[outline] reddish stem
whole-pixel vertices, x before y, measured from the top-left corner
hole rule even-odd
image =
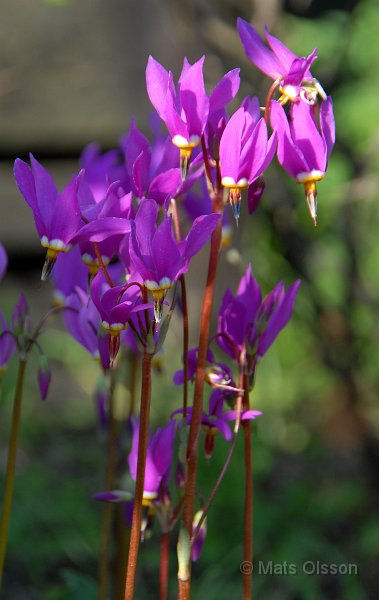
[[[142,375],[141,398],[139,435],[136,486],[130,539],[125,592],[125,600],[132,600],[134,595],[135,582],[140,539],[142,510],[142,505],[144,485],[146,456],[148,441],[148,434],[151,391],[151,366],[153,355],[144,352],[142,364]]]
[[[159,600],[167,600],[168,586],[169,564],[169,546],[170,540],[168,532],[161,534],[161,543],[160,566],[160,591]]]
[[[110,287],[115,287],[102,258],[98,243],[94,242],[94,248],[95,252],[99,265],[99,266],[103,272],[106,279]]]
[[[264,118],[267,125],[269,122],[269,118],[270,112],[271,102],[273,98],[275,91],[280,84],[283,78],[279,78],[274,81],[271,86],[268,92],[266,99],[264,114]]]
[[[245,473],[245,496],[244,519],[244,550],[243,559],[244,563],[252,565],[253,557],[253,484],[252,461],[251,428],[250,420],[246,420],[242,422],[244,434],[244,451]],[[250,568],[249,572],[243,572],[243,600],[251,600],[252,596],[252,571]],[[245,373],[243,379],[244,394],[243,399],[243,411],[249,410],[249,375]]]
[[[222,224],[221,217],[212,235],[207,280],[202,303],[197,366],[195,378],[194,395],[187,451],[187,474],[184,492],[183,523],[188,532],[189,537],[191,537],[196,489],[198,439],[201,428],[203,401],[203,393],[210,324],[214,295],[215,284],[221,244]],[[190,578],[185,581],[179,580],[179,600],[187,600],[190,596]],[[221,193],[216,193],[213,202],[213,213],[221,212]],[[191,565],[189,560],[188,568],[190,572]]]

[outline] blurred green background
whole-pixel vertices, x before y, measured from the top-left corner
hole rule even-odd
[[[115,145],[134,114],[138,125],[143,131],[150,108],[144,87],[144,70],[149,53],[178,74],[184,54],[193,60],[206,52],[205,74],[210,90],[225,70],[241,65],[243,82],[239,96],[258,94],[262,103],[270,83],[246,60],[234,26],[238,15],[250,21],[262,32],[264,23],[298,55],[309,54],[317,45],[319,58],[312,71],[334,100],[338,139],[325,180],[319,185],[319,226],[315,229],[308,214],[303,191],[274,165],[269,169],[266,191],[258,212],[234,232],[233,249],[223,255],[216,307],[226,286],[234,288],[248,261],[265,292],[282,278],[288,284],[299,277],[303,280],[292,321],[259,366],[252,404],[265,413],[254,426],[254,551],[256,563],[295,563],[298,575],[255,575],[255,597],[273,600],[364,599],[377,597],[379,561],[379,426],[377,346],[379,335],[378,160],[379,134],[379,6],[376,0],[338,1],[289,0],[284,2],[198,0],[126,2],[119,0],[6,0],[0,9],[0,152],[1,206],[0,238],[10,254],[10,271],[1,286],[1,305],[9,312],[21,289],[26,293],[35,322],[49,306],[51,287],[39,288],[39,271],[43,257],[29,212],[15,188],[11,173],[13,160],[31,150],[63,183],[76,168],[81,147],[95,139],[106,149]],[[105,485],[104,437],[97,426],[92,394],[99,369],[64,331],[58,318],[41,341],[52,365],[53,377],[48,400],[43,404],[38,396],[34,364],[30,364],[23,410],[16,485],[6,570],[4,598],[54,600],[95,598],[101,507],[90,498]],[[225,599],[241,597],[243,473],[242,448],[238,446],[208,519],[208,535],[200,562],[194,565],[194,598]],[[162,370],[154,375],[153,422],[158,426],[177,404],[181,393],[171,385],[172,374],[179,366],[180,325],[175,322],[167,340]],[[157,597],[159,528],[142,547],[137,598]],[[3,378],[0,411],[0,460],[4,473],[16,364],[14,360]],[[199,477],[200,491],[206,499],[227,453],[227,443],[218,439],[210,465],[202,458]],[[198,310],[206,256],[196,258],[189,277],[193,345],[197,338]],[[301,571],[305,561],[357,565],[358,575],[307,575]],[[176,560],[172,536],[172,599],[175,595]],[[116,388],[120,404],[128,394],[125,381]]]

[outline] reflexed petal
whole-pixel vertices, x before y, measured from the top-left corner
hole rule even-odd
[[[152,240],[152,255],[155,267],[156,276],[158,281],[166,276],[172,281],[176,279],[181,265],[181,256],[177,245],[173,237],[172,226],[172,218],[167,216],[159,226]]]
[[[320,118],[321,132],[325,141],[327,149],[327,157],[329,157],[335,143],[335,122],[333,110],[333,105],[331,97],[327,97],[327,99],[322,102],[320,109]]]
[[[258,355],[263,356],[271,345],[279,333],[284,327],[291,317],[298,289],[300,285],[301,281],[299,280],[289,287],[285,294],[284,298],[275,309],[263,334],[260,336],[258,348]]]
[[[41,214],[37,199],[33,174],[29,166],[25,162],[20,159],[16,159],[14,167],[14,177],[19,190],[27,203],[33,211],[34,219],[38,234],[40,238],[46,234],[46,229],[43,216]]]
[[[130,220],[116,217],[106,217],[94,221],[83,226],[70,240],[71,243],[76,243],[88,241],[95,242],[101,242],[114,235],[120,235],[125,234],[131,231]]]
[[[56,201],[58,193],[56,187],[52,178],[48,171],[36,160],[32,154],[30,154],[30,160],[35,183],[36,196],[40,214],[46,226],[47,233],[49,231],[51,222],[54,214]]]
[[[267,26],[266,25],[264,31],[267,40],[278,61],[282,67],[284,73],[289,71],[294,60],[298,57],[290,50],[278,39],[269,33]]]
[[[294,178],[300,173],[309,171],[310,168],[301,151],[297,147],[292,140],[286,115],[284,110],[278,102],[272,100],[270,114],[271,123],[273,128],[277,133],[278,137],[278,146],[277,151],[278,161],[287,172]]]
[[[189,259],[199,251],[209,239],[213,231],[217,225],[221,217],[219,214],[213,214],[209,215],[204,215],[199,217],[195,220],[191,229],[185,240],[185,244],[184,255],[186,259]]]
[[[247,22],[240,18],[238,18],[237,25],[241,40],[248,58],[263,72],[273,79],[276,79],[281,76],[285,75],[286,71],[281,61],[277,58],[273,52],[266,47],[258,34],[252,26]]]
[[[325,172],[326,168],[327,154],[327,149],[326,144],[319,131],[314,116],[313,107],[309,106],[306,102],[298,102],[291,105],[291,116],[290,129],[293,141],[304,156],[310,170],[315,169]]]
[[[209,98],[209,114],[220,111],[235,97],[238,92],[240,84],[240,69],[236,68],[225,74],[215,87]]]
[[[221,177],[231,177],[237,182],[239,178],[239,172],[242,137],[245,124],[245,112],[243,108],[239,108],[233,115],[227,124],[222,135],[220,142],[220,161]]]
[[[205,90],[203,74],[203,65],[205,58],[204,56],[188,69],[184,76],[182,76],[180,86],[180,97],[181,105],[186,117],[189,136],[196,135],[201,136],[207,121],[209,110],[209,99]]]
[[[49,239],[59,239],[66,243],[69,242],[72,237],[77,231],[81,222],[81,215],[77,196],[78,186],[80,180],[81,174],[74,177],[58,196],[52,218],[49,233]]]

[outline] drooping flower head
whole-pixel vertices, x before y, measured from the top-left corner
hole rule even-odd
[[[283,282],[278,283],[271,292],[263,299],[261,291],[252,274],[251,268],[249,265],[244,275],[240,281],[237,291],[235,295],[228,289],[223,297],[218,317],[218,335],[217,340],[220,347],[237,362],[243,361],[245,353],[254,363],[265,354],[279,333],[287,323],[291,316],[298,288],[300,284],[299,279],[285,291]]]
[[[217,224],[221,215],[204,215],[195,220],[190,231],[184,240],[178,243],[175,240],[173,230],[172,217],[165,215],[161,223],[157,226],[158,207],[155,201],[146,199],[141,202],[134,221],[131,221],[131,230],[129,251],[132,264],[141,277],[145,286],[153,294],[155,320],[159,323],[162,316],[162,305],[166,294],[173,284],[189,267],[190,260],[202,247],[206,243]]]
[[[278,149],[277,154],[279,162],[286,171],[300,184],[304,184],[307,201],[310,213],[315,225],[317,224],[317,195],[316,182],[322,180],[326,171],[329,157],[335,142],[335,125],[332,101],[329,96],[321,105],[319,111],[319,124],[317,120],[317,114],[314,108],[303,102],[296,103],[291,105],[290,118],[289,123],[283,107],[276,101],[272,101],[270,114],[272,126],[278,135]]]
[[[259,103],[256,101],[249,104],[245,104],[235,112],[227,124],[220,141],[220,167],[223,186],[229,190],[229,197],[235,217],[238,220],[240,214],[241,190],[246,189],[258,179],[271,161],[275,153],[276,145],[276,133],[268,139],[267,127],[263,118],[259,118]]]
[[[81,217],[77,195],[82,173],[75,176],[62,192],[58,193],[52,178],[46,169],[30,154],[31,167],[18,158],[15,162],[14,173],[16,183],[25,200],[32,209],[37,230],[43,247],[47,249],[46,259],[41,276],[42,281],[47,279],[54,265],[58,252],[67,252],[70,247],[70,240],[80,227],[81,223]]]
[[[167,486],[171,465],[173,458],[173,445],[175,437],[175,422],[170,420],[165,427],[157,429],[154,435],[148,444],[146,458],[143,499],[143,505],[148,506],[154,501],[158,499],[162,486]],[[128,459],[128,463],[132,479],[136,482],[137,472],[138,446],[139,438],[139,422],[134,425],[133,432],[132,447]]]
[[[265,26],[265,36],[270,49],[263,43],[259,35],[251,25],[240,17],[237,22],[238,29],[243,46],[248,57],[258,69],[280,84],[279,88],[282,95],[279,101],[283,104],[288,101],[297,102],[300,98],[307,103],[314,104],[318,95],[325,99],[326,95],[320,84],[311,74],[310,68],[317,57],[317,48],[307,57],[298,57],[279,40],[268,32]]]
[[[186,177],[193,148],[197,147],[201,141],[201,137],[204,131],[208,116],[209,108],[209,99],[206,93],[204,84],[203,71],[204,56],[192,65],[185,59],[176,90],[174,84],[172,72],[168,71],[150,55],[147,66],[146,75],[147,90],[150,100],[161,118],[165,123],[170,134],[173,142],[180,150],[180,163],[183,180]]]

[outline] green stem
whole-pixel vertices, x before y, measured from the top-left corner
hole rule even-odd
[[[114,506],[112,503],[106,502],[103,507],[103,514],[101,535],[99,565],[99,592],[98,594],[99,600],[104,600],[108,597],[109,579],[109,569],[110,551]],[[106,489],[108,491],[113,489],[116,475],[117,453],[117,422],[114,415],[114,382],[112,377],[110,390],[109,409],[109,417],[110,421],[109,426],[107,452]]]
[[[6,471],[5,488],[2,513],[0,525],[0,590],[1,588],[6,550],[7,543],[13,493],[18,438],[20,421],[23,389],[27,360],[25,356],[19,360],[19,367],[15,394],[13,408],[11,432],[9,443],[7,468]]]
[[[148,439],[148,433],[151,395],[151,364],[153,356],[145,351],[143,355],[142,370],[141,403],[137,467],[137,471],[135,495],[130,539],[125,592],[125,600],[132,600],[134,596],[135,581],[140,540],[143,493],[144,488],[145,468]]]

